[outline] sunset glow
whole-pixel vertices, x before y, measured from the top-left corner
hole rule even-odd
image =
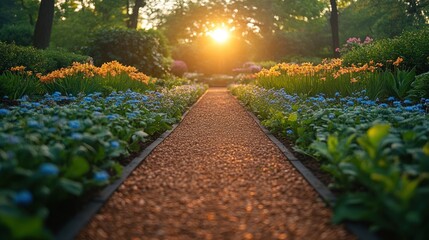
[[[208,33],[215,41],[219,43],[223,43],[227,41],[229,37],[229,33],[226,29],[220,28],[218,28]]]

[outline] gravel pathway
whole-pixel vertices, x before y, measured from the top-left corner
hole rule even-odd
[[[233,97],[223,88],[215,88],[210,90],[171,135],[152,152],[141,166],[136,169],[85,229],[80,234],[77,239],[93,240],[108,239],[266,239],[356,239],[341,227],[330,224],[331,212],[318,197],[316,193],[286,159]]]

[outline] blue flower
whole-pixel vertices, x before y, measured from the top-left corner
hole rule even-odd
[[[402,102],[405,104],[412,104],[412,101],[408,99],[407,99]]]
[[[149,98],[145,95],[142,96],[142,101],[147,101]]]
[[[39,172],[43,175],[51,176],[55,176],[58,175],[59,171],[58,167],[54,164],[50,163],[43,163],[39,168]]]
[[[111,114],[106,116],[108,120],[115,120],[119,117],[118,116],[117,114]]]
[[[127,118],[132,119],[136,118],[137,116],[137,114],[133,112],[134,113],[129,113],[127,114]]]
[[[62,94],[59,92],[57,91],[53,93],[52,96],[55,97],[60,97]]]
[[[20,144],[21,142],[20,138],[16,136],[10,135],[8,135],[7,138],[8,142],[7,140],[8,143],[13,145],[14,144]]]
[[[334,113],[330,113],[328,116],[329,119],[331,119],[335,118],[335,114]]]
[[[347,105],[350,106],[354,106],[354,102],[352,101],[347,101]]]
[[[401,106],[401,102],[399,101],[395,101],[394,100],[393,105],[398,107]]]
[[[415,109],[413,107],[409,106],[408,106],[404,108],[406,111],[412,111]]]
[[[91,114],[95,117],[99,117],[103,115],[101,112],[95,111]]]
[[[379,103],[379,107],[386,108],[389,106],[385,103],[381,103],[380,105]]]
[[[23,190],[18,192],[13,196],[13,201],[18,205],[28,205],[32,203],[33,201],[33,196],[31,192],[27,190]]]
[[[81,125],[79,121],[80,120],[70,120],[68,124],[71,129],[79,129]]]
[[[1,110],[0,108],[0,116],[8,115],[10,112],[10,110],[2,108]]]
[[[338,93],[337,91],[335,94],[335,97],[339,97],[340,95],[339,91]]]
[[[78,141],[83,139],[83,135],[80,133],[72,133],[71,137],[73,140],[77,140]]]
[[[131,104],[131,105],[140,103],[140,101],[136,100],[129,100],[125,103],[130,104]]]
[[[84,97],[83,100],[84,103],[90,103],[94,102],[93,98],[92,98],[88,96],[86,97]]]
[[[289,129],[290,130],[288,130],[285,132],[289,135],[292,135],[293,133],[293,131]]]
[[[39,128],[40,125],[39,124],[37,121],[33,120],[32,121],[31,119],[27,121],[27,125],[32,128]]]
[[[387,101],[395,101],[395,98],[391,96],[391,97],[388,98]]]
[[[98,171],[100,172],[96,172],[94,175],[94,180],[98,182],[103,182],[108,180],[109,178],[109,174],[105,171]]]
[[[114,140],[115,141],[110,141],[110,145],[112,148],[116,148],[120,147],[120,143],[119,142]]]

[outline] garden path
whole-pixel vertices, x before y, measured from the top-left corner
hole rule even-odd
[[[166,140],[162,142],[130,176],[76,239],[84,240],[119,239],[355,239],[341,226],[335,226],[330,223],[331,213],[312,188],[287,160],[279,149],[271,142],[245,110],[224,88],[211,88],[207,93]]]

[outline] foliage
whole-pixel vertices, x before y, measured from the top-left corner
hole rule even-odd
[[[42,95],[44,92],[40,82],[38,78],[30,71],[25,71],[25,67],[21,66],[22,67],[16,67],[0,75],[0,97],[6,97],[9,99],[17,99],[22,97],[26,95]]]
[[[368,95],[371,99],[382,98],[393,96],[404,100],[411,88],[411,84],[415,79],[415,70],[410,71],[402,70],[396,68],[402,63],[402,58],[398,58],[395,62],[391,61],[387,62],[395,67],[394,73],[389,70],[383,71],[381,68],[384,64],[371,62],[358,66],[344,66],[341,59],[324,60],[321,64],[316,65],[309,63],[298,64],[284,63],[280,63],[269,69],[263,69],[260,73],[256,74],[256,84],[265,88],[270,88],[283,89],[290,94],[296,93],[301,95],[314,96],[321,93],[326,94],[326,96],[332,97],[336,94],[349,95],[357,91],[366,90]]]
[[[19,106],[0,109],[0,184],[0,196],[0,235],[7,239],[52,239],[45,224],[46,220],[55,214],[54,209],[68,207],[94,189],[108,184],[113,180],[120,176],[122,167],[116,158],[125,155],[130,151],[134,152],[140,149],[140,143],[146,141],[155,134],[163,132],[179,119],[186,107],[196,101],[206,88],[200,86],[182,86],[170,89],[164,89],[157,92],[151,91],[140,93],[130,91],[124,92],[114,92],[104,98],[100,93],[76,96],[65,96],[58,92],[46,95],[39,101],[31,101],[27,98],[21,98]]]
[[[19,24],[21,25],[7,25],[1,28],[0,29],[0,41],[11,44],[12,43],[23,46],[32,46],[33,28],[31,25],[23,24]]]
[[[425,98],[429,98],[429,73],[425,73],[416,77],[416,79],[412,84],[412,88],[410,91],[410,97],[414,98],[415,99]]]
[[[0,54],[3,58],[0,58],[0,74],[8,70],[13,67],[20,66],[26,66],[29,71],[33,71],[35,73],[43,73],[50,72],[62,67],[66,67],[70,65],[74,62],[85,62],[89,59],[87,56],[79,55],[67,52],[60,50],[39,50],[29,47],[18,46],[14,44],[8,44],[0,42]]]
[[[336,204],[334,218],[336,222],[348,220],[369,222],[373,230],[381,232],[389,239],[427,239],[429,234],[424,226],[429,218],[429,206],[425,200],[429,193],[429,148],[429,118],[426,111],[429,106],[429,99],[422,99],[421,102],[399,101],[392,97],[386,103],[369,100],[365,91],[356,93],[351,96],[338,96],[331,98],[320,95],[313,97],[303,97],[288,94],[283,90],[269,90],[251,85],[238,85],[231,88],[232,93],[237,97],[261,118],[263,124],[275,133],[293,140],[300,149],[322,161],[323,168],[336,179],[333,187],[344,191]]]
[[[154,30],[150,31],[124,29],[118,28],[112,28],[110,29],[101,29],[94,34],[94,38],[90,44],[88,54],[92,56],[96,65],[100,65],[106,62],[115,60],[127,65],[133,66],[151,76],[156,77],[160,77],[166,73],[167,65],[166,59],[168,56],[168,52],[165,41],[160,33]]]
[[[429,46],[427,43],[429,40],[429,27],[415,31],[405,32],[401,35],[392,39],[385,39],[376,41],[372,44],[368,45],[364,47],[356,48],[343,55],[344,62],[347,64],[355,64],[368,62],[372,60],[376,62],[383,62],[400,57],[404,59],[403,67],[410,69],[416,66],[416,72],[421,73],[429,71]]]

